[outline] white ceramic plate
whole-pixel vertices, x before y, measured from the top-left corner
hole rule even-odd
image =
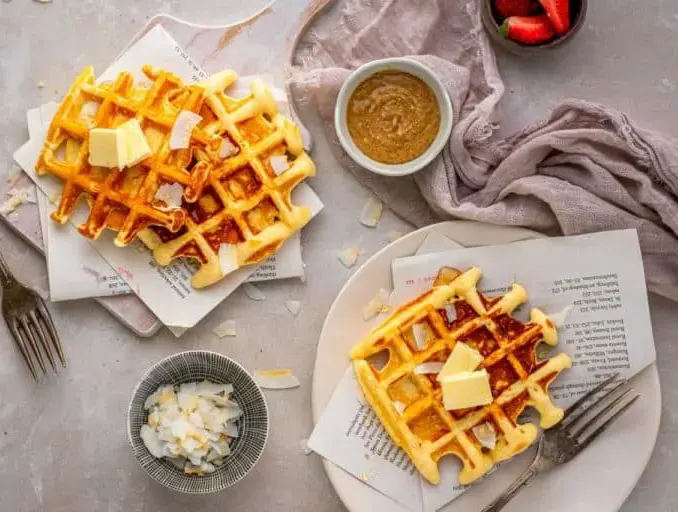
[[[583,511],[602,512],[618,510],[637,483],[651,455],[658,433],[661,408],[660,386],[656,365],[652,364],[633,379],[633,386],[641,395],[641,399],[599,439],[573,461],[539,478],[524,490],[505,508],[506,512],[560,512]],[[313,381],[312,402],[314,421],[317,421],[349,364],[348,353],[350,347],[368,331],[371,324],[362,320],[362,309],[380,287],[391,289],[391,261],[395,258],[414,254],[429,232],[435,230],[466,246],[498,244],[543,236],[527,229],[502,227],[463,221],[451,221],[427,227],[403,237],[377,253],[358,270],[341,290],[327,316],[319,341]],[[442,510],[450,512],[466,512],[479,510],[502,492],[528,465],[534,453],[534,447],[482,481]],[[405,511],[402,507],[331,463],[324,460],[326,471],[337,493],[348,509],[355,512],[376,510]]]

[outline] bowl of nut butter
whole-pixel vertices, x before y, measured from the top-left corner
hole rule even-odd
[[[335,110],[335,128],[341,145],[351,158],[362,167],[379,174],[390,176],[402,176],[414,173],[429,164],[441,151],[449,139],[453,123],[453,111],[449,97],[442,83],[428,66],[407,58],[390,58],[370,62],[354,70],[343,84],[338,95]]]

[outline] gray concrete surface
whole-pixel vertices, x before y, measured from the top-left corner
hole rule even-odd
[[[308,281],[261,284],[267,300],[256,304],[239,291],[226,300],[196,328],[179,340],[164,330],[150,340],[138,339],[92,301],[76,301],[51,305],[68,354],[69,368],[42,386],[33,384],[4,326],[0,324],[0,509],[8,511],[158,511],[177,512],[185,510],[343,511],[317,457],[302,454],[298,441],[308,436],[312,427],[310,404],[312,370],[318,334],[334,297],[351,273],[336,262],[336,252],[346,245],[357,245],[370,254],[386,244],[386,232],[407,227],[387,211],[376,233],[359,226],[356,216],[369,194],[335,164],[323,140],[317,140],[314,158],[321,162],[319,176],[310,182],[327,204],[326,210],[304,230],[303,239]],[[301,380],[301,389],[268,394],[272,425],[270,441],[262,460],[245,481],[221,495],[197,498],[173,495],[153,482],[138,468],[125,439],[125,412],[133,384],[148,366],[166,355],[190,348],[213,349],[227,354],[248,367],[292,367]],[[599,0],[591,3],[587,25],[572,43],[552,57],[525,59],[498,52],[499,65],[507,85],[502,132],[507,133],[542,116],[558,99],[569,96],[590,98],[622,109],[645,125],[678,137],[678,4],[667,0]],[[151,15],[164,11],[199,22],[227,23],[257,10],[265,1],[205,0],[198,2],[183,0],[55,0],[49,5],[26,0],[0,2],[0,95],[3,99],[3,114],[0,118],[0,176],[10,168],[12,151],[26,139],[25,110],[55,97],[54,89],[65,90],[76,71],[88,64],[104,67]],[[652,460],[622,511],[678,510],[677,460],[678,418],[678,354],[676,306],[654,297],[651,301],[664,406],[660,434]],[[0,247],[20,278],[46,289],[45,268],[41,258],[4,227],[0,225]],[[235,339],[217,340],[211,331],[224,318],[238,318],[239,332]],[[284,301],[292,298],[302,301],[302,313],[295,319],[285,310]],[[46,82],[44,90],[35,87],[39,79]]]

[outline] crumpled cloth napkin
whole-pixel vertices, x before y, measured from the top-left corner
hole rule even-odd
[[[505,140],[492,139],[498,117],[497,104],[504,90],[487,34],[482,25],[477,0],[336,0],[318,8],[301,30],[292,50],[288,76],[289,89],[296,106],[302,111],[315,106],[323,122],[325,134],[337,159],[396,213],[418,227],[448,218],[475,220],[495,224],[527,227],[551,235],[569,235],[624,228],[636,228],[639,235],[649,290],[678,301],[678,140],[636,126],[622,113],[587,101],[567,100],[553,110],[545,121],[529,127]],[[397,178],[382,177],[360,168],[343,152],[333,126],[333,109],[339,88],[352,69],[375,58],[409,55],[433,69],[445,84],[453,104],[456,122],[448,145],[428,167],[411,177]]]

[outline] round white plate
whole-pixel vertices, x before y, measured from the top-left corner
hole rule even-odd
[[[658,433],[661,408],[660,386],[656,365],[652,364],[633,379],[633,385],[642,398],[602,436],[574,460],[540,477],[523,491],[505,508],[506,512],[528,512],[615,511],[619,509],[638,481],[651,455]],[[414,254],[429,232],[435,230],[466,246],[499,244],[543,236],[525,229],[495,226],[465,221],[451,221],[430,226],[409,234],[381,250],[357,270],[338,295],[328,314],[319,340],[313,381],[312,402],[314,421],[318,420],[349,363],[348,352],[351,346],[368,332],[371,324],[362,320],[362,308],[380,288],[391,289],[391,263],[393,259]],[[534,453],[534,447],[479,483],[441,510],[450,512],[466,512],[479,510],[497,496],[527,467]],[[348,509],[355,512],[379,510],[402,511],[406,509],[328,461],[324,461],[325,468],[336,491]]]

